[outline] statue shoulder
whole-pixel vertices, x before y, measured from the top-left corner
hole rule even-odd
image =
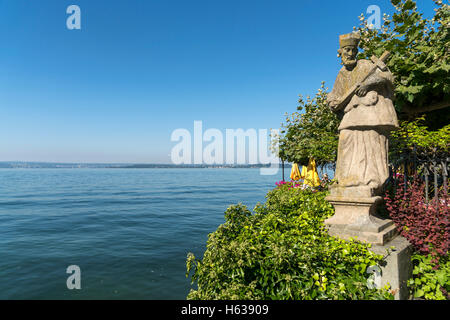
[[[360,68],[371,68],[374,64],[371,60],[367,59],[360,59],[359,61],[358,59],[357,66]]]
[[[359,59],[358,62],[358,64],[365,65],[371,65],[374,63],[369,59]]]
[[[336,80],[339,80],[343,78],[346,78],[349,72],[346,68],[345,66],[342,66],[337,75]]]

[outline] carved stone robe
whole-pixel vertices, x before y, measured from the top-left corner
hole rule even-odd
[[[339,142],[336,172],[336,177],[339,186],[345,187],[358,186],[368,186],[376,190],[383,186],[389,176],[388,161],[388,136],[390,131],[398,127],[398,122],[393,103],[393,77],[389,70],[383,71],[379,69],[364,82],[370,85],[366,96],[360,97],[355,94],[344,110],[337,111],[342,118],[339,128]],[[359,60],[354,69],[350,71],[343,67],[339,72],[332,91],[328,97],[328,102],[343,100],[344,95],[356,84],[360,83],[374,65],[371,60]]]

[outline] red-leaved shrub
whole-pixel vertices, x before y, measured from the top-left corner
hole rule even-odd
[[[400,234],[406,238],[414,246],[416,250],[423,254],[430,254],[435,257],[434,261],[438,263],[440,259],[448,254],[450,243],[450,237],[449,200],[447,194],[440,190],[438,199],[432,198],[427,204],[425,198],[425,187],[423,181],[416,178],[411,184],[409,181],[405,192],[404,186],[404,181],[399,181],[397,189],[392,192],[387,192],[385,197],[386,207]]]

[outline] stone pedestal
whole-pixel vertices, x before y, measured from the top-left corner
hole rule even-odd
[[[386,256],[387,250],[391,251],[385,261],[386,264],[381,268],[381,272],[379,284],[382,288],[387,284],[390,285],[396,300],[401,300],[408,299],[409,295],[407,285],[407,281],[411,275],[411,257],[412,247],[405,238],[398,236],[395,226],[392,220],[382,218],[376,215],[376,209],[382,200],[381,196],[377,196],[377,191],[368,187],[352,187],[342,188],[338,186],[333,186],[330,195],[326,199],[335,207],[335,215],[324,222],[330,235],[346,240],[350,238],[355,238],[360,241],[372,244],[371,250],[375,253]],[[391,250],[391,246],[396,249]]]
[[[324,222],[328,228],[329,234],[347,240],[351,238],[377,245],[384,245],[390,240],[394,238],[397,234],[394,223],[388,219],[382,219],[376,215],[376,208],[383,199],[379,196],[375,196],[375,190],[365,187],[353,187],[345,188],[335,187],[331,189],[331,194],[326,199],[335,207],[335,215]]]
[[[407,280],[412,276],[412,264],[411,262],[412,246],[405,238],[399,236],[383,246],[373,246],[370,250],[379,255],[386,255],[386,251],[389,250],[390,252],[386,259],[386,264],[381,269],[381,278],[380,285],[383,287],[388,284],[390,285],[396,300],[407,300],[409,297],[409,291],[407,285]],[[394,249],[389,249],[394,246]]]

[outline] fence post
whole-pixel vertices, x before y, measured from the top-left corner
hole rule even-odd
[[[443,177],[444,195],[446,199],[447,197],[447,186],[448,172],[447,168],[448,162],[447,164],[447,159],[446,159],[441,162],[443,170],[442,171]]]
[[[437,165],[436,160],[433,160],[432,162],[433,166],[434,178],[434,187],[435,199],[437,202],[438,198],[438,182],[437,169]]]
[[[393,170],[393,175],[394,189],[395,194],[397,191],[397,167],[398,166],[394,165]]]
[[[427,164],[425,164],[424,167],[425,186],[426,203],[428,204],[429,198],[428,192],[429,190],[429,180],[428,182],[429,176],[429,172]]]

